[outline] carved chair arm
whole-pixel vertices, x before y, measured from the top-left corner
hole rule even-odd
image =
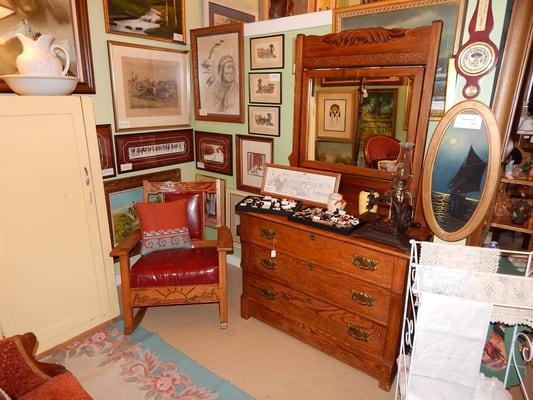
[[[110,253],[110,255],[116,257],[129,255],[133,249],[139,242],[141,239],[141,234],[140,230],[136,230],[129,235],[124,238],[114,247]]]
[[[38,368],[44,373],[50,376],[54,376],[66,371],[66,369],[63,365],[41,362],[35,358],[35,354],[37,349],[37,339],[34,333],[30,332],[26,333],[18,336],[23,347],[27,355]]]
[[[232,252],[233,250],[233,241],[230,229],[226,226],[218,226],[217,229],[217,250],[222,251]]]

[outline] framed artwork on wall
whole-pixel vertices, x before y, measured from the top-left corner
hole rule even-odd
[[[56,0],[52,2],[30,2],[20,7],[13,7],[11,13],[2,18],[0,25],[0,37],[7,39],[0,47],[0,75],[17,74],[15,59],[23,51],[19,40],[13,36],[16,32],[25,34],[28,29],[33,34],[49,34],[55,38],[55,43],[60,44],[67,49],[70,59],[69,75],[76,76],[79,80],[74,93],[95,93],[95,86],[90,38],[89,24],[86,0]],[[4,80],[0,78],[0,92],[11,92]]]
[[[282,82],[280,72],[272,72],[268,73],[249,73],[249,102],[258,103],[281,104]]]
[[[460,43],[466,5],[466,0],[421,0],[417,1],[405,0],[390,0],[385,3],[378,2],[335,9],[333,13],[333,28],[334,32],[352,29],[368,28],[378,26],[385,28],[412,28],[425,25],[429,25],[435,20],[442,20],[444,24],[442,33],[431,107],[431,117],[441,117],[444,113],[445,108],[446,86],[449,66],[448,62],[458,50]]]
[[[361,106],[360,119],[358,127],[359,132],[359,136],[362,142],[369,136],[378,135],[385,135],[395,137],[396,102],[397,94],[397,89],[369,89],[367,92],[368,96],[363,98]]]
[[[314,3],[313,6],[313,10],[311,11],[317,12],[319,11],[332,10],[336,8],[336,0],[310,0]]]
[[[153,0],[149,2],[134,2],[114,0],[104,0],[104,8],[106,32],[108,33],[132,36],[163,41],[185,43],[185,0],[174,0],[169,2],[168,0]]]
[[[189,93],[189,69],[188,52],[140,45],[108,41],[108,47],[111,73],[115,126],[116,132],[144,129],[171,128],[183,126],[190,126]]]
[[[261,188],[263,178],[265,169],[265,165],[273,162],[274,152],[273,139],[269,138],[254,137],[245,135],[237,135],[237,188],[251,192],[259,193]]]
[[[194,160],[193,141],[193,133],[191,129],[186,130],[180,130],[157,132],[116,135],[115,140],[119,173],[129,172],[175,164],[189,162]]]
[[[240,22],[247,23],[254,22],[258,19],[256,13],[239,9],[232,5],[230,5],[231,2],[225,4],[224,1],[216,1],[204,0],[204,26],[212,26],[228,24]]]
[[[118,179],[114,180],[104,181],[104,189],[106,200],[108,218],[110,231],[111,241],[113,245],[139,228],[139,222],[133,206],[136,202],[143,202],[143,180],[158,182],[169,181],[179,182],[181,179],[181,169],[172,169],[165,171],[151,173]],[[154,202],[158,201],[154,198]]]
[[[264,106],[248,105],[248,127],[249,133],[254,134],[270,136],[280,136],[280,106]]]
[[[232,140],[233,136],[228,134],[213,133],[207,132],[195,131],[196,168],[227,175],[233,175],[232,152]]]
[[[317,105],[317,139],[322,139],[338,141],[352,141],[354,136],[354,125],[357,113],[354,110],[354,100],[357,96],[355,91],[316,91]]]
[[[243,23],[238,23],[190,30],[192,57],[194,93],[194,101],[195,119],[222,122],[244,122],[244,116],[243,79],[244,75],[243,48]]]
[[[196,174],[196,181],[218,181],[221,187],[217,188],[219,194],[211,193],[205,193],[205,207],[204,214],[205,225],[213,228],[217,228],[217,216],[220,215],[221,223],[225,226],[225,215],[226,181],[223,179],[213,177],[201,174]]]
[[[99,150],[100,158],[100,162],[102,170],[102,177],[107,178],[112,177],[116,175],[115,163],[113,145],[112,132],[110,124],[96,125],[97,139]]]
[[[276,35],[250,38],[250,66],[251,70],[282,68],[284,67],[284,34]]]

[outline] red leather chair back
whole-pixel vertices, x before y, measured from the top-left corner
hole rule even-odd
[[[188,199],[187,209],[188,227],[191,240],[203,240],[204,213],[203,194],[202,192],[189,192],[187,193],[163,193],[163,200],[165,202],[176,201],[184,198]]]
[[[364,155],[367,168],[368,167],[377,168],[377,161],[384,160],[395,160],[398,156],[400,149],[399,141],[391,136],[379,135],[371,136],[365,139],[364,146]]]

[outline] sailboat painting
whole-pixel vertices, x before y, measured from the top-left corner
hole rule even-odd
[[[438,224],[445,232],[454,232],[464,227],[473,215],[478,205],[485,184],[489,157],[489,142],[486,127],[479,114],[464,112],[454,118],[442,138],[436,156],[432,175],[431,198],[433,213]]]

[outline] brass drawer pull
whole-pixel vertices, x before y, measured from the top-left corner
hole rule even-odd
[[[353,259],[352,263],[356,266],[364,270],[368,270],[373,271],[377,269],[378,261],[374,259],[363,256],[357,255],[353,255]]]
[[[277,233],[273,229],[262,227],[260,229],[260,233],[262,237],[270,240],[274,239],[277,237]]]
[[[260,257],[260,262],[261,266],[269,270],[276,270],[277,265],[277,261],[275,259],[271,258],[264,257]]]
[[[274,300],[276,297],[276,293],[274,289],[270,288],[260,288],[259,290],[259,294],[269,300]]]
[[[312,264],[308,264],[307,267],[307,268],[309,271],[313,271],[317,268]]]
[[[359,340],[364,341],[369,341],[369,333],[363,329],[355,325],[349,324],[348,326],[347,333],[352,336]]]
[[[373,306],[375,299],[374,297],[370,295],[360,291],[352,290],[351,299],[363,305],[372,306]]]

